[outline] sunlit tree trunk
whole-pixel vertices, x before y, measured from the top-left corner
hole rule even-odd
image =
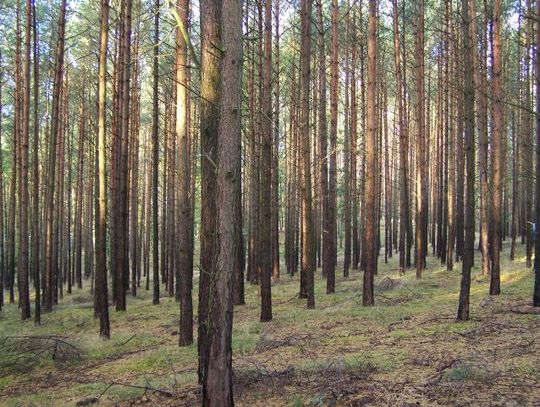
[[[365,262],[365,267],[363,281],[363,285],[362,302],[364,306],[369,306],[374,305],[374,295],[373,288],[374,276],[377,272],[377,263],[378,257],[377,246],[376,213],[377,202],[376,185],[378,181],[378,166],[376,152],[378,142],[377,137],[376,97],[377,87],[377,14],[378,4],[377,0],[369,0],[368,29],[368,64],[367,109],[366,168],[365,207],[366,208],[364,241],[363,246]]]
[[[178,213],[179,235],[177,236],[179,253],[178,260],[180,294],[180,323],[179,346],[185,346],[193,343],[193,316],[192,293],[193,265],[193,256],[192,237],[193,233],[190,194],[190,172],[188,111],[187,72],[187,42],[179,27],[177,33],[176,66],[176,137],[178,146],[179,162],[178,174],[179,186]],[[179,24],[183,24],[183,31],[187,34],[189,0],[178,0],[177,11],[180,18]]]
[[[109,13],[109,4],[108,0],[101,0],[100,23],[99,73],[98,90],[98,138],[97,142],[98,154],[98,197],[96,215],[97,215],[96,232],[96,251],[102,255],[96,256],[95,287],[95,292],[94,313],[100,320],[100,335],[104,338],[109,338],[110,334],[108,306],[108,290],[106,253],[107,253],[106,242],[106,123],[106,78],[107,70],[106,65],[108,41]]]
[[[500,28],[501,8],[501,4],[500,0],[493,0],[493,23],[492,46],[492,74],[493,120],[492,153],[493,157],[492,178],[492,207],[491,222],[493,226],[492,241],[492,260],[490,290],[490,295],[496,295],[500,294],[500,262],[501,240],[501,223],[500,216],[501,212],[502,190],[503,181],[502,176],[502,166],[503,122],[502,77],[502,49]]]

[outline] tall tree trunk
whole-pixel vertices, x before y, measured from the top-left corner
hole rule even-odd
[[[129,277],[128,238],[128,175],[130,104],[131,60],[131,28],[132,0],[122,0],[122,31],[120,47],[122,51],[121,56],[120,82],[119,131],[117,135],[118,139],[118,156],[117,169],[118,173],[115,193],[117,198],[116,204],[117,210],[116,237],[115,242],[116,248],[114,252],[116,272],[114,273],[116,278],[116,311],[126,311],[126,289],[128,285]]]
[[[241,125],[242,23],[242,8],[240,0],[216,0],[216,6],[221,6],[221,27],[217,42],[224,51],[220,62],[220,81],[216,83],[221,89],[221,94],[218,99],[219,121],[217,159],[218,166],[216,196],[218,202],[229,202],[231,205],[219,205],[216,224],[218,231],[214,246],[216,255],[215,271],[210,276],[212,301],[209,302],[208,371],[203,384],[203,406],[233,406],[233,383],[231,339],[232,333],[233,311],[232,291],[233,275],[238,257],[236,251],[238,219],[236,202],[240,199],[240,189],[236,186],[240,183]],[[203,29],[203,39],[208,34]],[[211,28],[207,24],[202,27]]]
[[[427,165],[425,161],[426,153],[425,119],[424,58],[424,0],[415,0],[416,9],[415,44],[415,61],[416,65],[415,69],[416,101],[416,166],[417,181],[416,190],[417,201],[416,218],[416,277],[421,279],[422,271],[426,268],[425,258],[426,256],[425,249],[427,234],[427,182],[426,171]]]
[[[263,322],[272,320],[271,282],[272,270],[272,253],[270,249],[272,245],[272,235],[271,226],[272,222],[271,191],[272,167],[272,143],[273,135],[272,122],[273,118],[272,111],[272,99],[271,86],[272,22],[271,18],[272,6],[272,0],[264,0],[264,62],[262,83],[261,108],[263,113],[261,123],[261,155],[265,158],[260,161],[261,169],[261,180],[266,180],[261,184],[260,205],[260,227],[259,234],[261,250],[259,254],[260,267],[261,309],[260,320]]]
[[[4,200],[5,200],[4,187],[4,171],[0,171],[0,312],[4,304],[4,286],[6,265],[5,250],[5,242],[4,225],[5,221],[4,212],[5,205]],[[3,103],[2,99],[3,81],[3,71],[0,71],[0,168],[3,168],[3,149],[2,145]],[[0,51],[0,65],[2,62],[2,55]]]
[[[524,142],[527,147],[523,151],[523,169],[524,181],[523,186],[525,211],[524,212],[524,231],[526,246],[526,267],[531,267],[532,248],[533,244],[532,239],[532,220],[533,196],[531,176],[533,173],[533,147],[534,143],[531,114],[529,113],[532,108],[531,101],[531,71],[530,67],[531,61],[532,23],[532,19],[526,19],[525,38],[525,59],[523,87],[525,108],[523,112],[523,136]],[[501,129],[501,153],[500,151],[501,171],[500,182],[505,183],[504,170],[504,152],[506,140],[503,129]],[[531,0],[527,0],[525,13],[528,15],[532,14]],[[502,197],[504,185],[499,185],[500,193]],[[503,233],[504,224],[501,223],[499,233]],[[504,126],[504,119],[501,118],[501,126]],[[501,76],[503,75],[501,65]],[[503,79],[501,78],[501,88]],[[504,206],[500,209],[504,211]],[[501,89],[501,98],[503,90]],[[500,109],[502,115],[502,106]]]
[[[501,223],[500,216],[501,212],[502,190],[502,170],[503,165],[502,158],[503,130],[502,71],[501,36],[500,32],[501,4],[500,0],[493,0],[493,24],[492,47],[492,65],[493,73],[492,86],[493,108],[493,135],[492,152],[493,156],[492,177],[492,207],[491,222],[493,226],[492,241],[492,261],[490,287],[490,295],[496,295],[500,294],[500,262],[501,240]]]
[[[473,38],[470,25],[471,15],[470,9],[472,0],[462,0],[461,16],[463,16],[462,23],[463,44],[462,55],[463,59],[464,79],[463,89],[464,97],[464,141],[465,155],[467,179],[465,201],[465,237],[463,251],[462,273],[460,291],[457,319],[464,321],[469,319],[469,302],[471,278],[471,269],[473,265],[474,252],[475,220],[474,222],[475,210],[475,168],[474,145],[474,95],[473,72],[471,53],[471,46]]]
[[[350,10],[348,10],[345,16],[345,65],[344,69],[345,81],[345,88],[348,91],[344,93],[344,109],[343,114],[344,118],[343,141],[343,169],[344,173],[343,182],[344,195],[343,204],[343,219],[344,241],[343,277],[348,278],[351,260],[351,167],[351,152],[350,129],[350,97],[349,93],[350,85],[350,66],[349,43],[351,42],[350,35]],[[347,7],[350,9],[350,0]]]
[[[275,66],[273,83],[274,95],[274,105],[272,109],[273,115],[273,135],[272,158],[272,185],[271,189],[272,199],[271,214],[272,220],[271,224],[272,246],[272,277],[279,278],[280,274],[279,239],[279,148],[280,126],[279,118],[280,104],[280,49],[279,45],[280,35],[279,30],[280,8],[280,0],[275,0],[274,16],[275,16],[274,50]]]
[[[55,226],[54,214],[56,208],[54,204],[55,200],[56,166],[56,151],[57,141],[59,137],[60,109],[60,97],[63,79],[65,22],[66,0],[61,0],[60,11],[58,23],[58,40],[57,44],[54,68],[54,82],[53,87],[51,120],[49,144],[49,158],[47,174],[47,182],[45,196],[45,245],[46,249],[45,270],[45,282],[43,304],[44,311],[48,312],[52,311],[54,289],[56,276],[54,272],[54,261],[55,241],[54,224]]]
[[[21,1],[17,0],[16,7],[15,49],[14,62],[15,70],[14,77],[15,81],[13,106],[14,110],[14,116],[12,146],[13,156],[11,169],[12,181],[12,207],[9,214],[12,224],[12,232],[8,238],[10,242],[10,290],[12,291],[15,284],[16,256],[19,256],[18,251],[20,247],[20,239],[16,233],[20,230],[20,192],[21,164],[21,158],[22,124],[24,121],[24,108],[23,104],[24,92],[21,62]],[[20,273],[17,269],[18,287],[19,294],[18,301],[18,307],[21,308],[20,277]],[[15,242],[19,240],[19,245]],[[11,298],[9,302],[14,302]]]
[[[128,160],[129,166],[128,170],[129,174],[129,208],[128,231],[129,269],[131,272],[131,293],[134,298],[137,293],[137,277],[140,273],[139,238],[139,164],[139,152],[140,114],[139,76],[140,68],[138,60],[140,37],[139,33],[140,21],[140,14],[136,24],[137,28],[136,37],[133,46],[134,59],[132,73],[131,73],[133,84],[130,91],[131,95],[130,117],[132,117],[131,124],[128,134],[129,153]]]
[[[99,254],[96,258],[95,283],[95,292],[94,313],[100,320],[100,336],[104,338],[109,338],[110,334],[108,304],[108,289],[106,251],[107,253],[106,234],[106,135],[106,77],[107,71],[106,62],[107,58],[109,15],[109,4],[108,0],[101,0],[100,23],[99,79],[98,86],[98,138],[97,142],[98,154],[98,190],[96,234],[96,249]]]
[[[180,233],[177,237],[179,253],[178,262],[180,293],[180,323],[179,346],[185,346],[193,343],[193,316],[192,293],[193,267],[193,256],[192,237],[193,233],[190,192],[190,165],[189,148],[188,107],[187,80],[188,76],[187,69],[187,41],[181,32],[187,33],[189,0],[178,0],[177,11],[180,18],[179,24],[183,24],[183,28],[179,27],[177,31],[176,70],[176,137],[178,146],[179,160],[178,176],[179,180],[178,201],[178,224]]]
[[[198,330],[199,383],[204,384],[206,380],[210,347],[209,336],[211,285],[215,272],[216,244],[214,237],[217,225],[216,220],[216,170],[219,115],[218,104],[221,98],[220,69],[220,60],[215,51],[215,44],[221,44],[221,35],[220,28],[221,15],[220,0],[202,0],[200,5],[201,47],[201,103],[200,108],[201,142],[201,212],[200,237],[200,267],[198,321],[199,325]],[[231,44],[235,44],[230,37]]]
[[[453,53],[451,47],[451,41],[454,40],[453,24],[451,20],[452,12],[452,4],[447,2],[446,11],[447,15],[446,20],[446,28],[448,31],[448,36],[446,40],[447,64],[446,73],[446,85],[448,102],[445,102],[447,130],[448,144],[448,168],[447,211],[447,225],[448,235],[446,251],[446,263],[448,271],[452,271],[454,264],[454,252],[456,231],[455,218],[455,213],[456,167],[455,130],[454,122],[455,102],[455,95],[456,91],[450,87],[451,79],[451,74],[455,74],[454,63]]]
[[[80,118],[79,131],[78,148],[77,171],[76,194],[76,200],[74,234],[75,268],[74,273],[77,284],[77,288],[82,289],[82,254],[83,214],[83,174],[84,152],[85,129],[86,121],[84,106],[84,101],[80,108]],[[71,284],[68,285],[70,288]]]
[[[488,229],[490,222],[489,216],[490,216],[489,206],[490,202],[488,179],[488,155],[487,96],[484,91],[483,83],[485,80],[485,60],[482,56],[482,52],[478,51],[478,47],[473,43],[472,55],[474,70],[474,79],[475,95],[477,106],[476,110],[477,114],[477,126],[479,138],[478,163],[478,167],[480,182],[480,238],[482,258],[482,273],[485,277],[490,273],[489,252],[489,240]],[[473,38],[477,39],[477,29],[476,6],[475,2],[471,2],[470,5],[471,21],[470,21]]]
[[[535,86],[537,103],[536,104],[536,174],[536,188],[535,192],[536,196],[535,211],[537,226],[540,219],[540,103],[537,102],[540,100],[540,19],[540,1],[536,1],[536,19],[535,52]],[[540,307],[540,240],[537,235],[535,242],[535,263],[534,267],[535,271],[535,278],[533,296],[533,305],[536,307]]]
[[[399,30],[397,0],[392,0],[393,4],[393,25],[394,47],[395,62],[396,82],[396,94],[398,113],[398,126],[399,140],[400,162],[399,170],[400,174],[400,215],[399,262],[400,272],[403,274],[408,265],[406,260],[410,256],[406,254],[410,247],[408,230],[410,221],[409,218],[409,199],[408,166],[408,139],[405,120],[402,73],[401,68],[401,48]]]
[[[18,266],[19,278],[18,282],[20,299],[21,315],[22,320],[30,318],[29,272],[30,268],[29,261],[29,231],[28,227],[29,209],[28,175],[29,159],[30,110],[30,67],[31,63],[30,56],[31,50],[30,46],[31,38],[31,5],[30,0],[26,0],[25,15],[25,53],[24,57],[23,100],[23,107],[22,111],[23,119],[20,144],[20,167],[21,181],[19,187],[19,220],[20,224],[19,237],[19,261]]]
[[[301,26],[300,87],[301,96],[300,103],[300,154],[300,166],[301,180],[300,184],[301,198],[302,233],[302,249],[301,272],[305,277],[305,289],[308,309],[315,308],[314,285],[315,253],[314,236],[314,223],[312,205],[312,200],[310,146],[310,103],[309,99],[310,90],[311,33],[312,11],[312,0],[301,0]]]
[[[351,59],[351,101],[350,124],[350,135],[351,143],[350,166],[351,182],[350,186],[352,198],[351,219],[351,248],[352,252],[351,259],[351,266],[353,270],[358,270],[360,244],[359,246],[359,227],[358,222],[359,210],[358,206],[359,202],[357,180],[358,148],[357,149],[358,137],[358,113],[357,90],[357,77],[356,73],[357,61],[357,49],[353,44]],[[357,19],[356,12],[353,12],[352,27],[352,43],[355,44],[358,42],[358,32],[356,23]],[[363,46],[358,49],[363,52]],[[362,54],[359,58],[363,58]]]
[[[324,277],[327,277],[328,267],[328,262],[331,261],[331,253],[328,251],[333,247],[333,242],[328,241],[330,236],[329,229],[331,226],[331,219],[328,218],[329,214],[328,175],[328,136],[327,111],[326,64],[325,44],[324,35],[324,23],[322,5],[322,0],[317,1],[317,16],[318,32],[319,36],[318,41],[318,76],[319,104],[318,108],[319,136],[319,145],[320,159],[319,166],[321,187],[322,211],[322,272]]]
[[[153,305],[159,304],[160,288],[159,257],[159,225],[158,220],[159,204],[158,200],[159,168],[159,80],[159,45],[160,41],[159,34],[160,4],[160,0],[156,0],[154,8],[154,40],[153,65],[152,112],[152,181],[151,212],[152,210],[151,220],[152,226],[151,230],[152,238],[152,261],[153,283]]]
[[[510,231],[511,237],[510,260],[514,261],[515,257],[518,219],[518,191],[517,170],[518,164],[517,160],[518,154],[518,147],[515,114],[513,110],[511,114],[512,116],[511,120],[512,126],[512,189],[511,218],[511,224]],[[517,69],[520,69],[519,65]],[[489,263],[489,257],[488,259],[488,265]]]
[[[378,143],[377,138],[377,113],[376,108],[377,76],[377,16],[378,4],[377,0],[369,0],[368,19],[368,64],[367,109],[366,166],[366,176],[365,201],[366,214],[365,219],[365,230],[363,247],[365,262],[365,267],[363,281],[362,304],[366,306],[374,305],[374,292],[373,288],[374,276],[377,272],[377,260],[378,262],[376,219],[378,197],[376,193],[378,179],[378,166],[376,152]]]
[[[387,263],[389,257],[392,258],[392,215],[391,198],[392,194],[391,185],[391,159],[390,161],[391,148],[389,144],[388,133],[388,122],[387,118],[388,112],[388,102],[387,91],[385,87],[383,87],[383,125],[384,129],[383,133],[384,143],[384,200],[385,198],[384,204],[385,212],[384,216],[385,222],[385,263]]]
[[[330,97],[331,110],[330,131],[330,146],[328,168],[329,177],[328,186],[328,208],[326,228],[326,254],[323,255],[323,274],[327,276],[327,282],[326,293],[335,293],[335,271],[337,260],[337,227],[336,223],[337,207],[337,166],[336,162],[337,144],[338,95],[339,80],[338,51],[338,18],[339,8],[337,0],[332,0],[331,27],[331,74]]]
[[[356,70],[358,49],[362,50],[363,48],[358,46],[358,41],[356,22],[356,14],[354,12],[352,24],[353,30],[351,64],[351,153],[350,157],[351,163],[351,194],[352,198],[351,221],[351,241],[352,247],[351,268],[357,271],[360,258],[360,243],[358,239],[358,188],[357,175],[358,153],[358,103],[356,90],[357,88],[357,81]],[[362,54],[359,58],[363,58]]]

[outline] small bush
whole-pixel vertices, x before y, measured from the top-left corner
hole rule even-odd
[[[463,365],[450,369],[445,373],[444,378],[447,381],[486,381],[486,373],[481,369],[475,366],[469,365]]]

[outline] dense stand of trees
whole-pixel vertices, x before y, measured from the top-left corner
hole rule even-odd
[[[233,405],[231,336],[234,306],[245,304],[244,283],[259,285],[261,322],[273,319],[272,284],[284,275],[299,276],[299,295],[310,309],[316,306],[315,279],[324,278],[329,296],[340,288],[337,272],[345,278],[357,270],[363,273],[362,304],[375,305],[374,282],[382,249],[386,263],[396,255],[399,271],[421,277],[436,260],[428,257],[429,248],[450,273],[460,266],[461,282],[457,319],[468,320],[471,274],[475,263],[490,282],[489,295],[499,295],[502,242],[510,240],[510,258],[514,261],[519,238],[525,249],[525,266],[531,267],[533,246],[540,253],[540,240],[533,241],[533,224],[540,218],[540,62],[540,0],[375,1],[301,0],[297,7],[279,0],[166,0],[101,0],[99,10],[89,1],[36,4],[35,0],[8,0],[0,6],[0,304],[18,302],[22,320],[33,316],[36,323],[74,290],[91,290],[102,337],[110,338],[109,305],[129,313],[127,297],[152,289],[153,305],[166,295],[179,302],[179,346],[194,343],[194,313],[198,315],[199,380],[205,405]],[[540,262],[535,255],[534,306],[540,306]],[[194,281],[198,281],[197,312],[192,299]]]

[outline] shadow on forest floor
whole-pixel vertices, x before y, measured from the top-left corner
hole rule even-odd
[[[509,261],[505,244],[501,278],[502,294],[496,298],[487,296],[489,283],[475,267],[471,291],[471,321],[455,322],[461,265],[457,264],[453,272],[447,272],[437,259],[430,258],[422,279],[416,280],[412,270],[401,277],[397,271],[395,256],[387,265],[381,259],[376,284],[376,306],[367,308],[361,306],[361,273],[354,270],[349,278],[338,277],[335,294],[327,295],[319,269],[316,281],[316,310],[307,310],[304,301],[297,298],[298,278],[285,275],[273,287],[273,321],[260,323],[257,287],[246,285],[246,305],[235,308],[233,342],[236,404],[242,406],[309,406],[405,406],[426,405],[477,406],[540,405],[540,315],[530,304],[533,280],[532,270],[527,268],[521,251],[514,262]],[[19,322],[17,306],[9,304],[0,315],[0,332],[3,337],[59,337],[79,352],[73,360],[56,360],[46,355],[28,364],[28,369],[11,368],[7,365],[8,355],[0,356],[0,405],[12,406],[27,405],[131,405],[199,405],[200,389],[197,385],[196,346],[177,348],[178,303],[164,296],[159,306],[152,306],[150,294],[142,290],[137,299],[129,298],[127,313],[111,312],[112,339],[103,343],[97,335],[97,324],[87,303],[92,300],[86,291],[79,291],[64,299],[54,312],[43,316],[43,325],[34,329],[32,322]]]

